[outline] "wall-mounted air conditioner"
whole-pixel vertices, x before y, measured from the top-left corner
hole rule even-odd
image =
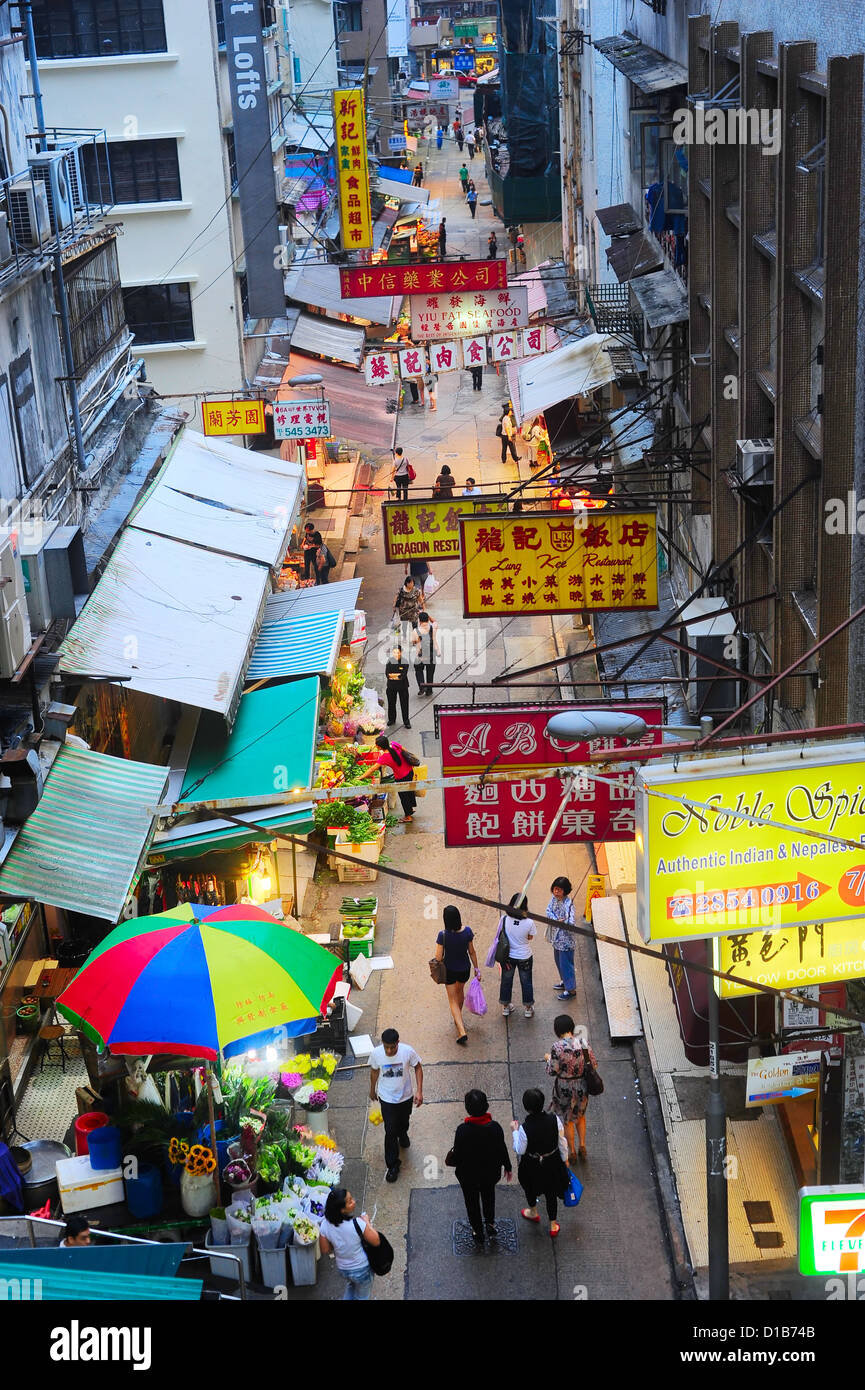
[[[774,439],[744,439],[737,441],[739,475],[742,482],[752,486],[772,486],[774,478]]]
[[[81,158],[81,148],[78,142],[48,139],[47,144],[49,152],[62,154],[65,167],[66,178],[69,189],[72,206],[76,212],[84,211],[87,205],[86,182],[83,172]]]
[[[12,241],[22,247],[38,247],[51,238],[51,225],[47,193],[42,182],[35,182],[28,178],[20,178],[11,183],[7,190],[7,201]]]
[[[20,667],[30,648],[32,640],[26,598],[21,598],[0,616],[0,678],[9,679]]]
[[[75,213],[72,190],[67,172],[67,164],[64,155],[59,153],[39,153],[28,158],[34,184],[41,182],[47,194],[51,229],[52,233],[62,232],[73,225]]]
[[[62,618],[75,619],[88,593],[87,573],[82,534],[79,527],[54,525],[45,527],[39,535],[26,538],[20,546],[28,610],[32,629],[37,632],[46,630],[54,620]]]
[[[18,537],[14,531],[0,532],[0,615],[7,612],[17,603],[24,599],[26,591]]]
[[[711,662],[720,662],[735,669],[741,669],[741,641],[734,619],[723,597],[693,599],[681,614],[683,622],[679,632],[679,641],[693,650],[680,653],[681,673],[686,685],[686,699],[689,711],[695,716],[707,715],[717,718],[730,714],[738,707],[740,682],[726,674]],[[698,618],[702,620],[684,625],[684,620]]]
[[[0,265],[4,264],[12,258],[12,249],[8,226],[8,214],[4,211],[0,211]]]

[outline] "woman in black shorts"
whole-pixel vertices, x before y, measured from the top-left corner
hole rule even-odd
[[[463,927],[458,907],[446,906],[443,913],[444,929],[437,935],[436,959],[444,960],[446,971],[446,990],[452,1016],[457,1029],[457,1043],[467,1045],[467,1033],[463,1022],[462,1011],[464,1000],[464,991],[473,967],[478,977],[480,973],[471,928]]]

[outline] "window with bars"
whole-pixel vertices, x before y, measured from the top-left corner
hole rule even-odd
[[[114,202],[120,204],[179,201],[181,193],[177,140],[171,138],[112,141],[105,145],[84,147],[84,168],[88,190],[109,189],[108,174],[110,166]]]
[[[163,285],[149,285],[123,289],[127,323],[138,345],[190,341],[194,340],[190,283],[176,283]]]
[[[57,59],[79,57],[103,57],[127,54],[165,52],[167,47],[162,0],[33,0],[33,16],[38,58]]]

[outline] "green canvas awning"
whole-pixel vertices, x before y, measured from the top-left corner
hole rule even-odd
[[[316,676],[291,683],[248,693],[241,698],[232,733],[227,735],[224,720],[206,713],[202,715],[179,799],[185,802],[209,802],[261,795],[262,807],[277,793],[311,787],[318,716],[319,682]]]
[[[155,835],[148,857],[148,863],[154,867],[206,854],[240,848],[248,844],[259,842],[266,838],[257,830],[246,830],[227,821],[218,819],[210,821],[198,821]],[[279,806],[240,812],[239,818],[263,825],[274,834],[281,832],[293,835],[305,835],[314,829],[312,803],[304,803],[298,807]]]

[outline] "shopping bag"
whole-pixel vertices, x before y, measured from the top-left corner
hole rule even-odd
[[[441,586],[440,581],[436,578],[434,574],[430,572],[423,582],[423,595],[425,599],[434,594]]]
[[[465,1000],[466,1006],[471,1013],[480,1016],[486,1015],[487,1005],[480,980],[476,974],[472,979],[466,992]]]
[[[574,1207],[579,1204],[583,1191],[583,1186],[576,1174],[570,1171],[569,1183],[563,1199],[565,1207]]]
[[[485,965],[491,969],[496,962],[496,953],[499,941],[500,935],[503,929],[504,918],[502,917],[499,922],[498,927],[491,946],[485,959]]]

